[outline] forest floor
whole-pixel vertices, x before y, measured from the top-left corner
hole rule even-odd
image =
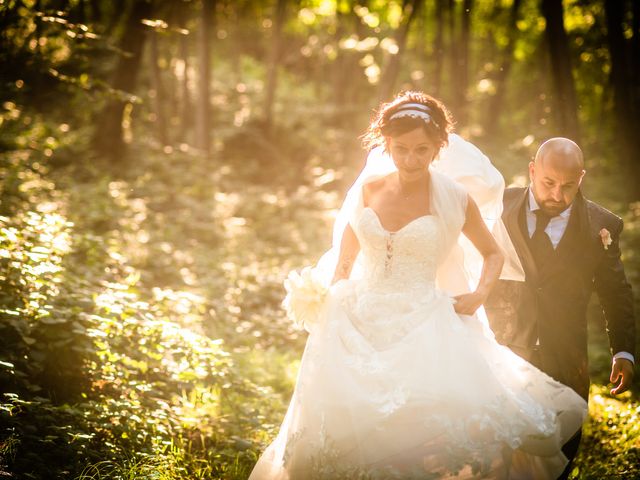
[[[14,147],[0,155],[0,235],[2,342],[0,373],[5,390],[0,406],[0,476],[19,479],[246,479],[260,452],[274,437],[286,411],[307,334],[294,329],[282,312],[283,281],[289,271],[314,262],[329,243],[331,219],[345,186],[333,169],[302,169],[298,183],[250,181],[235,165],[211,164],[188,152],[160,153],[139,149],[124,173],[117,175],[98,159],[74,161],[87,153],[74,147],[75,137],[35,126],[12,139]],[[582,446],[572,474],[573,479],[640,478],[640,404],[637,390],[612,398],[606,385],[610,360],[601,318],[594,302],[590,323],[590,355],[594,383]],[[640,212],[629,213],[630,249],[640,242]],[[639,263],[634,257],[632,281],[638,290]]]

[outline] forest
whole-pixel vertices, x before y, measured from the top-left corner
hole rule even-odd
[[[455,131],[485,152],[510,185],[527,185],[527,165],[543,140],[565,135],[581,145],[587,162],[583,193],[625,219],[621,244],[627,276],[639,301],[640,287],[640,1],[627,0],[0,0],[0,459],[0,477],[12,479],[128,480],[246,479],[261,452],[274,439],[289,403],[307,335],[288,320],[282,307],[283,281],[291,270],[313,264],[330,245],[332,220],[346,192],[367,158],[360,141],[375,108],[401,90],[419,89],[442,100],[455,116]],[[611,357],[602,310],[594,294],[589,309],[589,355],[592,382],[587,423],[571,479],[640,479],[640,409],[638,372],[632,390],[614,398],[609,392]]]

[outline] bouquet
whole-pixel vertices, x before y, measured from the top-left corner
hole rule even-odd
[[[290,272],[284,283],[287,294],[282,304],[286,311],[287,315],[298,328],[303,328],[310,332],[314,325],[318,323],[321,310],[328,290],[321,282],[318,273],[314,268],[308,266],[302,269],[300,273],[294,270]]]

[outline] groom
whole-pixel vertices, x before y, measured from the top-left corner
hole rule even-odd
[[[630,387],[633,377],[635,338],[635,324],[632,293],[620,258],[619,237],[624,224],[619,217],[585,198],[579,189],[585,173],[583,155],[577,144],[567,138],[553,138],[542,144],[529,166],[530,185],[526,188],[510,188],[505,191],[502,219],[525,273],[525,282],[500,280],[485,305],[490,324],[498,341],[557,380],[569,386],[587,400],[589,392],[587,341],[587,306],[593,289],[597,292],[605,317],[613,360],[610,381],[618,384],[610,393],[619,395]],[[570,460],[575,456],[580,439],[579,433],[562,449]],[[569,466],[561,478],[568,476]]]

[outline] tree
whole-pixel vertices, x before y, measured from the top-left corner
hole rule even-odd
[[[453,40],[457,44],[455,50],[457,54],[452,56],[452,77],[454,88],[452,99],[454,103],[459,123],[463,124],[467,123],[468,102],[466,96],[469,80],[469,51],[471,11],[473,4],[472,0],[464,0],[462,6],[460,13],[460,32],[459,37]],[[451,16],[455,12],[451,9]],[[452,40],[454,35],[452,30]]]
[[[611,60],[610,81],[613,91],[615,121],[616,129],[617,149],[631,173],[631,178],[636,178],[640,171],[640,165],[636,165],[635,157],[640,148],[640,138],[637,133],[640,117],[638,110],[637,86],[634,87],[634,67],[633,62],[639,62],[631,56],[633,45],[625,40],[623,29],[625,13],[625,3],[618,0],[605,0],[604,4],[607,29],[607,38]],[[636,182],[632,182],[636,194],[640,193],[640,188]]]
[[[501,60],[494,79],[495,85],[495,94],[491,97],[488,110],[491,114],[493,121],[487,123],[486,127],[488,136],[492,136],[496,134],[500,126],[500,121],[507,85],[507,81],[513,62],[514,47],[517,34],[517,23],[520,6],[523,0],[513,0],[509,13],[507,29],[507,44],[500,53]]]
[[[633,84],[635,87],[635,91],[634,95],[636,108],[640,113],[640,2],[636,1],[632,1],[632,42],[631,53],[633,73]]]
[[[150,40],[150,56],[152,80],[155,93],[154,101],[155,119],[156,129],[158,140],[163,146],[169,144],[169,141],[166,124],[165,103],[165,91],[161,74],[159,56],[158,37],[167,26],[161,21],[150,22],[152,27],[148,33]]]
[[[206,155],[209,155],[211,146],[211,97],[210,93],[211,73],[211,41],[216,4],[216,0],[201,0],[200,29],[198,44],[198,53],[199,59],[198,63],[199,75],[198,91],[199,97],[197,115],[197,147],[201,149]]]
[[[392,95],[396,80],[398,75],[410,28],[424,0],[403,0],[403,19],[401,24],[395,35],[396,42],[398,49],[396,54],[391,56],[382,76],[379,87],[378,96],[380,100],[386,100]]]
[[[554,90],[554,95],[558,122],[559,134],[568,136],[579,143],[579,126],[577,112],[577,100],[572,70],[572,65],[567,35],[564,24],[562,0],[542,0],[542,12],[546,22],[545,35],[546,43],[550,58]]]
[[[441,96],[441,82],[443,70],[444,56],[444,11],[446,7],[446,0],[435,0],[435,19],[436,27],[434,45],[434,55],[432,81],[432,88],[435,96]]]
[[[272,36],[271,47],[267,69],[267,75],[264,110],[264,121],[267,134],[271,133],[273,125],[273,107],[277,86],[278,74],[278,68],[281,56],[282,46],[283,27],[286,19],[287,0],[277,0],[274,20],[272,26]]]
[[[113,77],[112,86],[116,94],[109,98],[105,107],[99,116],[93,140],[94,147],[100,153],[119,163],[123,162],[125,153],[125,145],[122,126],[123,115],[126,105],[132,103],[131,94],[135,89],[139,70],[141,65],[142,55],[146,34],[142,20],[151,16],[152,12],[152,3],[148,1],[134,1],[126,22],[123,34],[120,41],[121,54],[118,60]]]
[[[189,88],[189,69],[190,65],[189,60],[189,41],[192,35],[187,28],[188,20],[188,10],[184,7],[179,11],[180,18],[179,47],[179,56],[183,63],[183,74],[181,84],[179,88],[181,101],[179,114],[181,130],[181,141],[188,143],[189,133],[194,124],[192,116],[192,103]]]

